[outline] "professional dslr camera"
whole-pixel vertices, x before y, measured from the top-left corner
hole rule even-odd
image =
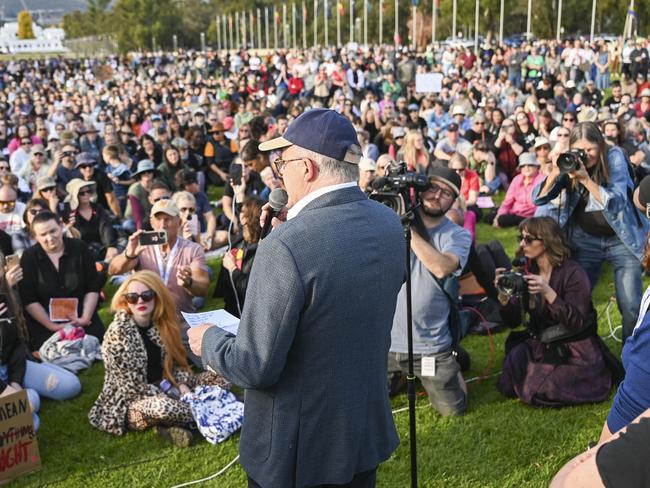
[[[395,211],[398,215],[402,215],[410,210],[410,189],[412,188],[419,192],[425,192],[430,186],[429,180],[426,176],[411,171],[407,171],[407,164],[401,160],[398,164],[389,166],[384,177],[376,178],[372,185],[376,193],[371,194],[370,198],[383,204]]]
[[[580,169],[580,163],[586,166],[587,162],[587,155],[585,151],[581,149],[573,149],[558,155],[557,165],[559,169],[562,174],[574,172]]]
[[[498,293],[509,300],[513,297],[521,297],[528,292],[528,286],[522,271],[525,263],[525,258],[518,258],[512,262],[514,270],[505,272],[497,281],[496,286]]]

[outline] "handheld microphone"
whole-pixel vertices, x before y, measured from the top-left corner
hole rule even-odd
[[[271,223],[273,218],[277,216],[281,210],[285,207],[288,201],[288,196],[285,190],[277,188],[270,192],[269,199],[270,208],[265,220],[264,225],[261,231],[261,235],[260,239],[262,239],[268,235],[272,228]]]

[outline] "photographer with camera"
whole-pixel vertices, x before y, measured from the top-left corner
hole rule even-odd
[[[617,303],[622,316],[624,342],[630,335],[636,320],[641,298],[642,284],[640,263],[648,230],[648,222],[641,218],[632,201],[633,182],[630,173],[627,159],[621,148],[607,145],[596,123],[586,122],[579,124],[572,130],[569,142],[571,150],[558,156],[550,175],[533,190],[533,201],[538,206],[548,204],[560,194],[562,190],[566,190],[566,203],[551,213],[565,232],[574,257],[587,273],[592,289],[598,280],[603,262],[608,262],[613,266]]]
[[[411,257],[412,287],[417,290],[412,299],[414,370],[428,394],[432,406],[442,415],[459,415],[465,412],[467,405],[467,392],[460,368],[453,353],[452,335],[449,327],[450,303],[448,296],[441,286],[449,278],[458,276],[466,263],[471,245],[471,236],[466,230],[450,221],[445,214],[449,211],[460,194],[461,178],[456,172],[444,167],[433,167],[429,176],[430,187],[419,194],[421,206],[417,211],[419,222],[413,228],[411,246],[413,253]],[[389,373],[400,372],[404,374],[408,371],[406,309],[407,305],[406,286],[404,284],[398,296],[391,336],[391,346],[389,356]]]
[[[497,268],[495,282],[499,294],[500,312],[505,324],[513,328],[523,323],[527,330],[511,332],[505,343],[506,355],[497,388],[505,396],[518,398],[529,405],[558,407],[606,400],[613,385],[613,373],[609,366],[617,362],[597,334],[597,316],[591,300],[588,276],[578,263],[569,258],[570,252],[567,242],[557,223],[549,217],[535,217],[523,221],[519,226],[520,250],[524,257],[523,270],[506,272],[504,268]]]

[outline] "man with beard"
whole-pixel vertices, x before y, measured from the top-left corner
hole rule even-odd
[[[449,220],[446,215],[460,194],[461,178],[457,173],[445,167],[435,167],[429,176],[431,185],[427,191],[420,193],[421,206],[418,211],[419,222],[412,226],[411,261],[412,287],[418,291],[412,298],[414,372],[427,392],[432,406],[442,415],[459,415],[465,412],[467,404],[467,390],[458,364],[452,350],[452,339],[448,322],[450,302],[441,287],[447,279],[454,279],[459,275],[467,260],[471,244],[471,238],[469,232]],[[405,375],[408,370],[407,355],[407,344],[406,283],[398,295],[397,306],[393,321],[389,359],[389,374]]]

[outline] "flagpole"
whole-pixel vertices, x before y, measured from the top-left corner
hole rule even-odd
[[[591,23],[590,38],[590,42],[593,42],[595,29],[596,8],[596,4],[597,0],[593,0],[592,3],[592,12]]]
[[[476,0],[475,9],[475,18],[474,47],[474,51],[475,55],[478,55],[479,29],[480,29],[479,17],[480,13],[480,0]]]
[[[500,5],[500,18],[499,37],[499,41],[502,45],[503,41],[504,27],[504,0],[501,0]],[[559,0],[561,5],[562,0]]]
[[[220,52],[222,48],[221,43],[221,32],[219,15],[216,15],[215,19],[216,23],[217,48]]]
[[[296,13],[295,4],[293,1],[291,5],[292,13],[292,33],[293,45],[294,49],[297,49],[296,26],[296,22],[297,18]]]
[[[367,32],[368,28],[368,21],[367,17],[368,5],[368,0],[364,0],[364,14],[363,18],[364,26],[364,45],[367,46],[368,44]]]
[[[302,19],[302,39],[303,49],[307,49],[306,31],[307,27],[306,24],[307,12],[305,2],[305,0],[302,0],[302,14],[303,12]]]
[[[244,49],[247,49],[247,31],[246,16],[246,12],[242,11],[240,19],[241,19],[242,25],[242,44]]]
[[[398,5],[399,0],[395,0],[395,27],[394,32],[395,42],[397,45],[397,39],[399,31],[398,25],[399,19],[399,3]]]
[[[266,50],[269,50],[269,24],[268,11],[268,7],[264,7],[265,15],[265,40]]]
[[[239,12],[235,12],[235,20],[236,24],[235,26],[236,32],[236,36],[237,48],[238,50],[241,45],[240,40],[240,29]]]
[[[417,28],[416,21],[417,11],[417,7],[416,5],[412,5],[412,20],[413,42],[413,49],[417,51]]]
[[[342,5],[339,0],[336,7],[337,17],[337,47],[341,47],[341,38],[340,13],[340,9]]]
[[[287,31],[286,27],[287,25],[287,8],[286,3],[283,3],[282,7],[282,20],[283,42],[283,48],[287,48],[288,46]]]
[[[250,21],[251,27],[249,36],[251,39],[251,49],[255,49],[255,28],[253,25],[253,11],[251,10],[248,14],[248,20]]]
[[[235,49],[234,39],[233,18],[231,13],[228,17],[228,21],[229,29],[228,28],[229,34],[230,48],[231,50]]]
[[[313,44],[314,48],[317,44],[318,38],[318,20],[317,22],[318,16],[318,0],[314,0],[314,13],[313,26],[314,40]]]
[[[329,36],[328,32],[329,28],[329,9],[328,0],[324,0],[324,44],[326,47],[329,46]]]
[[[262,45],[261,24],[261,11],[258,7],[257,10],[257,20],[256,18],[257,24],[257,31],[258,45],[258,49],[262,49]]]
[[[349,33],[350,38],[350,42],[353,43],[354,41],[354,0],[350,0],[350,22],[349,20],[350,26],[350,35]]]
[[[457,0],[453,0],[452,9],[452,42],[456,43],[457,29]]]
[[[379,44],[380,46],[383,42],[383,0],[379,0],[379,23],[378,30]]]
[[[273,21],[274,43],[274,49],[278,49],[278,37],[277,28],[279,19],[276,5],[274,5],[273,8]]]
[[[532,35],[531,30],[532,7],[532,0],[528,0],[527,16],[527,20],[526,39],[529,41]]]

